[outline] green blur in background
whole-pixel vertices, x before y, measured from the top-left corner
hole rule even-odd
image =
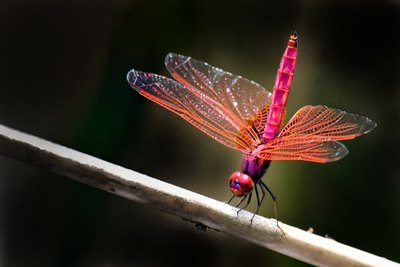
[[[299,52],[296,72],[288,104],[287,117],[303,106],[321,104],[369,117],[379,124],[374,131],[355,140],[345,142],[351,153],[340,161],[328,164],[297,162],[273,162],[264,179],[277,196],[281,221],[303,229],[313,228],[316,234],[327,236],[343,243],[400,262],[400,226],[399,117],[400,113],[399,50],[399,22],[400,4],[395,1],[171,1],[134,1],[120,0],[102,3],[96,1],[78,4],[46,1],[24,2],[3,1],[0,6],[0,123],[38,136],[225,202],[231,195],[228,188],[228,175],[240,168],[241,154],[221,145],[177,116],[138,95],[126,82],[126,74],[131,68],[167,75],[163,62],[168,51],[190,56],[255,81],[272,91],[277,68],[291,31],[295,29],[299,36]],[[303,263],[230,236],[212,231],[200,232],[191,224],[152,208],[132,202],[35,167],[0,156],[0,266],[308,266]],[[263,216],[274,217],[272,203],[266,198],[260,212]]]

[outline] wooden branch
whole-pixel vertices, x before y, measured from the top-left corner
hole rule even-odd
[[[319,266],[400,266],[400,264],[342,244],[330,239],[319,236],[279,222],[280,227],[284,233],[278,228],[275,220],[266,218],[256,215],[250,228],[249,226],[250,220],[253,214],[243,210],[237,216],[237,209],[226,204],[164,182],[68,148],[22,132],[0,125],[0,153],[5,155],[43,168],[71,178],[78,181],[132,200],[146,203],[159,209],[195,223],[199,222],[198,226],[205,225],[210,228],[233,235],[305,262]]]

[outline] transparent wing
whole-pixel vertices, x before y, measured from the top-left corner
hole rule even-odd
[[[325,106],[320,105],[316,106],[306,106],[297,111],[278,136],[281,137],[291,135],[309,135],[322,140],[328,139],[337,140],[345,140],[352,139],[356,137],[370,132],[376,127],[376,123],[366,117],[350,113],[337,109],[327,107]]]
[[[299,160],[323,163],[339,160],[348,154],[348,150],[342,143],[335,141],[324,141],[312,139],[308,137],[288,137],[284,138],[278,138],[272,141],[259,152],[258,157],[269,160]]]
[[[251,118],[271,103],[272,94],[255,82],[248,80],[240,76],[237,76],[218,68],[212,66],[207,63],[200,61],[181,55],[170,53],[165,57],[165,64],[168,70],[176,80],[192,90],[199,90],[215,101],[219,103],[232,112],[236,116],[243,121]]]
[[[159,75],[132,70],[127,75],[128,83],[142,95],[182,117],[184,119],[216,140],[229,147],[242,152],[250,152],[260,142],[259,137],[255,130],[249,122],[243,120],[239,117],[230,109],[206,92],[193,87],[189,88],[171,79]]]
[[[366,117],[319,105],[320,106],[306,106],[300,109],[291,119],[283,129],[277,138],[267,144],[264,149],[260,150],[259,155],[262,158],[272,160],[301,160],[317,162],[328,162],[338,160],[346,155],[348,151],[344,145],[336,141],[352,139],[364,134],[368,133],[376,127],[376,123]]]

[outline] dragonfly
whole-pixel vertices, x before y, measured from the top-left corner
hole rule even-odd
[[[160,75],[134,70],[128,71],[127,78],[129,85],[143,96],[175,113],[194,126],[225,146],[243,153],[241,171],[234,172],[229,179],[230,190],[233,194],[228,203],[235,197],[242,198],[236,206],[239,207],[246,198],[245,206],[238,211],[248,207],[255,191],[257,203],[257,209],[253,216],[257,213],[267,191],[273,201],[277,220],[276,196],[261,179],[273,160],[297,160],[321,163],[336,161],[347,155],[349,150],[339,141],[352,139],[369,132],[376,127],[376,123],[369,118],[322,105],[308,105],[299,109],[285,125],[284,123],[285,111],[296,65],[298,46],[298,34],[293,30],[281,59],[272,93],[255,82],[192,58],[170,52],[165,59],[165,66],[175,80]]]

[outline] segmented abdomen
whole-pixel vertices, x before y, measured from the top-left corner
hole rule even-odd
[[[269,109],[269,113],[267,119],[262,139],[265,144],[274,139],[278,136],[284,115],[287,101],[295,69],[297,53],[297,36],[294,31],[290,37],[288,45],[282,57],[279,68],[277,74],[276,81],[274,87],[271,105]]]

